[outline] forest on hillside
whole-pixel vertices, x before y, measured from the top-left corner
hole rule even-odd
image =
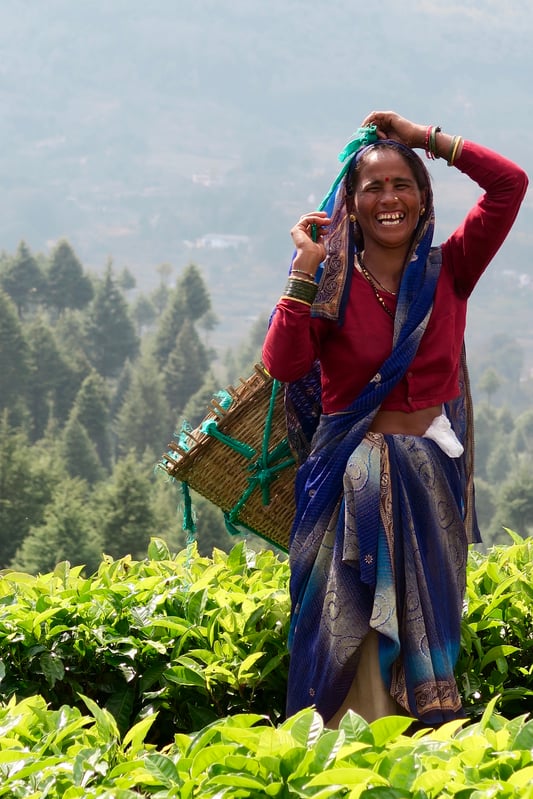
[[[15,252],[0,255],[0,567],[33,573],[51,571],[60,560],[84,566],[89,574],[98,568],[102,556],[143,558],[152,537],[163,538],[174,551],[184,548],[180,487],[155,468],[169,441],[185,419],[194,427],[201,421],[215,392],[249,373],[258,359],[267,319],[258,318],[244,343],[221,354],[209,344],[218,319],[200,269],[190,262],[173,282],[164,264],[159,270],[159,285],[149,293],[140,291],[127,268],[117,273],[110,260],[99,277],[86,270],[67,239],[59,241],[48,256],[34,252],[22,241]],[[473,374],[479,398],[476,415],[476,479],[479,518],[486,545],[506,541],[505,526],[524,536],[531,534],[533,515],[533,415],[530,384],[522,380],[523,353],[519,342],[510,336],[495,336]],[[208,555],[214,546],[227,551],[235,543],[226,530],[221,511],[196,494],[193,499],[199,550]],[[523,399],[517,406],[512,400],[515,395]]]

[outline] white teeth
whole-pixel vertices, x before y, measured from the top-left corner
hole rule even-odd
[[[379,214],[376,218],[379,223],[385,225],[396,225],[400,223],[404,218],[404,214],[400,213],[392,213],[388,214]]]

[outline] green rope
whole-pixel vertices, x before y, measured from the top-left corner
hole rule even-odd
[[[181,481],[181,488],[184,502],[183,519],[183,525],[182,529],[187,533],[186,543],[188,547],[195,542],[196,526],[194,520],[192,509],[192,504],[189,487],[187,483]]]
[[[347,143],[344,148],[338,156],[338,160],[343,162],[343,166],[316,210],[322,211],[335,191],[348,170],[353,156],[360,148],[375,142],[378,138],[376,125],[365,126],[358,128],[355,134]],[[312,227],[312,237],[315,242],[317,239],[317,228],[314,224]]]
[[[249,464],[248,485],[234,506],[226,515],[227,519],[230,523],[238,521],[238,515],[255,489],[261,489],[263,506],[270,502],[270,486],[278,472],[294,464],[294,460],[287,439],[280,442],[269,453],[269,445],[272,428],[276,397],[281,384],[278,380],[273,380],[270,400],[266,416],[261,449],[261,453],[257,459]],[[216,420],[208,420],[202,424],[201,429],[204,433],[211,436],[224,443],[234,451],[242,455],[251,461],[256,457],[257,453],[254,448],[228,435],[221,433]]]
[[[343,166],[317,209],[322,211],[330,198],[345,175],[350,165],[352,156],[362,147],[375,142],[378,138],[376,125],[370,125],[370,126],[358,128],[352,139],[349,140],[342,151],[338,156],[339,161],[343,162]]]
[[[218,424],[216,420],[208,420],[201,424],[200,431],[224,443],[236,452],[247,458],[252,458],[257,452],[250,446],[230,436],[223,434],[218,428]]]

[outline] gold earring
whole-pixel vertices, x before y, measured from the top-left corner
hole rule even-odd
[[[352,213],[349,216],[349,218],[350,222],[355,223],[357,220],[356,214]]]
[[[425,213],[425,209],[426,210],[424,206],[420,209],[419,215],[421,216]]]

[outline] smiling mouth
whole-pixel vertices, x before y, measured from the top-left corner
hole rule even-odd
[[[392,213],[383,213],[376,215],[376,221],[382,225],[388,226],[392,226],[400,224],[404,219],[406,215],[402,212],[396,212]]]

